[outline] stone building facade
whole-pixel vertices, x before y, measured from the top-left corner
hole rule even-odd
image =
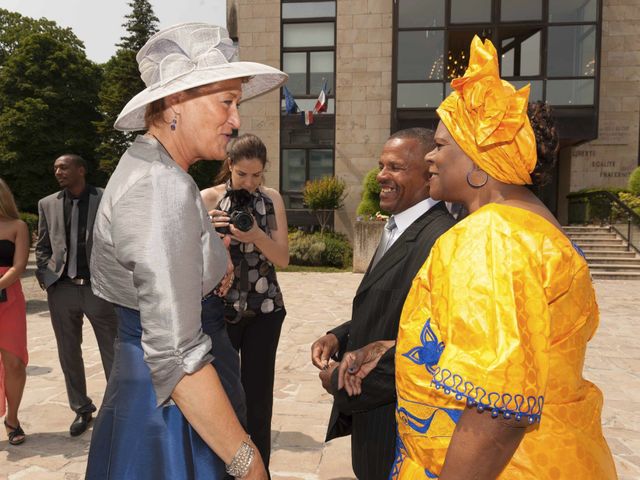
[[[392,132],[408,126],[436,126],[435,107],[448,92],[446,73],[456,52],[454,45],[466,43],[475,32],[503,46],[503,63],[508,62],[517,85],[530,82],[538,97],[554,105],[563,146],[552,186],[542,196],[563,223],[568,219],[566,194],[586,187],[625,186],[629,173],[639,164],[640,114],[640,0],[513,0],[508,4],[499,0],[347,0],[325,1],[289,0],[228,0],[228,10],[233,13],[241,60],[264,62],[289,72],[295,99],[302,109],[310,109],[319,92],[319,76],[329,79],[329,111],[316,115],[314,124],[305,126],[300,115],[285,114],[284,92],[273,92],[241,106],[242,132],[251,132],[262,137],[268,148],[270,163],[265,182],[282,190],[290,208],[301,207],[301,200],[295,189],[315,175],[333,174],[345,180],[349,189],[346,204],[334,217],[336,229],[352,236],[364,175],[376,166],[383,143]],[[415,69],[413,58],[436,41],[443,53],[448,45],[449,65],[442,55],[425,70]],[[563,38],[578,39],[573,50],[563,49],[575,65],[566,67],[566,58],[553,58],[566,42],[554,43]],[[538,70],[531,71],[531,42],[540,58]],[[333,67],[322,66],[314,73],[314,61],[333,57]],[[480,11],[481,3],[487,6],[487,19],[467,17]],[[507,17],[528,10],[537,20]],[[421,107],[413,103],[423,92],[430,97]],[[414,52],[410,43],[414,37],[421,42]],[[437,65],[443,73],[433,81],[432,76]],[[455,15],[466,16],[460,25],[455,24]],[[468,13],[463,7],[471,1],[474,7]],[[414,69],[426,78],[412,78]],[[422,15],[427,19],[423,27],[418,20]],[[517,48],[508,50],[514,37]],[[305,152],[305,141],[312,146]]]

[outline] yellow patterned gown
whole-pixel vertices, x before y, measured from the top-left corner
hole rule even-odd
[[[601,430],[602,393],[582,376],[586,345],[598,326],[598,309],[588,267],[581,253],[561,231],[541,217],[523,209],[499,204],[488,204],[468,217],[442,236],[414,280],[402,313],[396,351],[396,367],[398,436],[396,458],[390,479],[438,478],[454,428],[467,403],[476,406],[487,415],[511,416],[536,425],[525,436],[513,458],[501,474],[500,479],[554,479],[607,480],[616,478],[614,462]]]

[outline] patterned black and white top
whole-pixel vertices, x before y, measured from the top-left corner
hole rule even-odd
[[[283,296],[276,277],[275,267],[253,243],[243,243],[232,239],[230,246],[231,259],[235,267],[234,276],[234,281],[225,298],[225,318],[231,323],[237,323],[243,318],[249,318],[278,311],[284,308]],[[250,195],[252,204],[248,207],[260,229],[270,236],[272,230],[278,228],[276,221],[274,205],[271,199],[260,189]],[[231,187],[228,181],[225,195],[218,205],[218,209],[231,213],[236,205],[232,205],[232,199],[229,195]]]

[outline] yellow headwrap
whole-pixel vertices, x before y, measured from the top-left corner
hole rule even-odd
[[[452,136],[465,153],[481,168],[494,178],[505,183],[522,185],[531,183],[530,174],[535,167],[537,160],[535,137],[527,115],[527,109],[530,86],[528,85],[517,91],[512,85],[500,78],[496,48],[486,39],[484,45],[478,36],[474,36],[471,45],[469,65],[463,77],[454,79],[451,84],[454,90],[441,104],[437,112]]]

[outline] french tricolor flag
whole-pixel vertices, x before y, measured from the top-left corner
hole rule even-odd
[[[324,80],[321,91],[318,98],[313,111],[314,114],[326,111],[327,109],[327,100],[326,96],[327,86],[327,82],[328,81]]]

